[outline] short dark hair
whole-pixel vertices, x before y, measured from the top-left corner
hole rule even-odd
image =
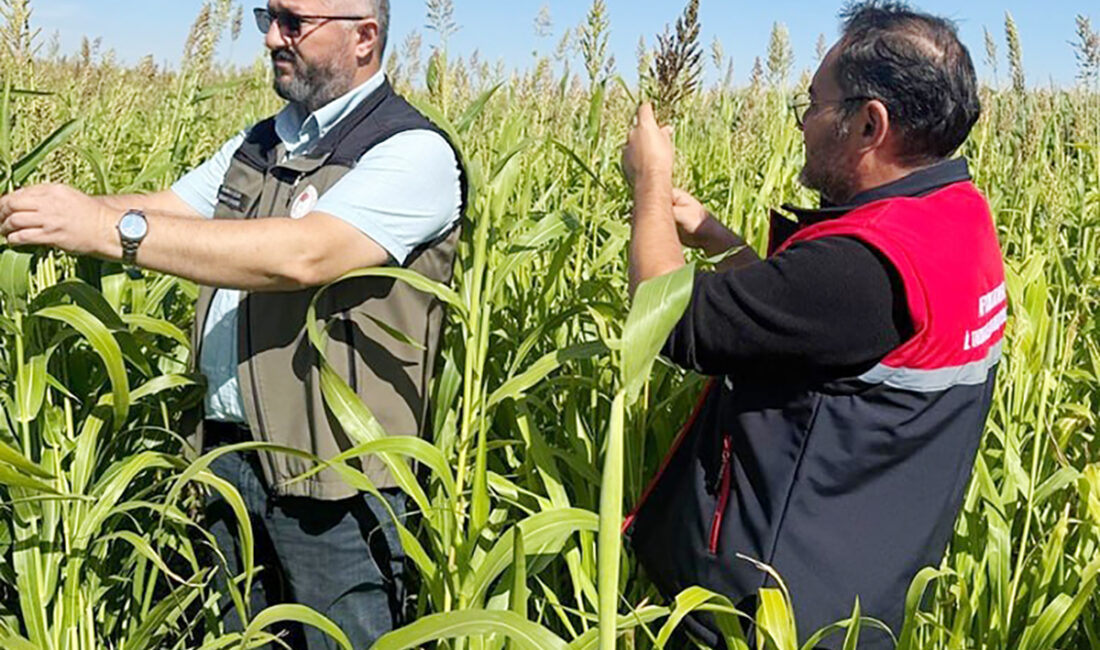
[[[835,69],[839,85],[846,96],[873,97],[886,104],[892,124],[902,133],[902,159],[908,163],[929,163],[949,157],[964,143],[981,112],[975,69],[969,52],[959,39],[955,24],[946,19],[912,10],[907,3],[888,0],[868,0],[850,3],[842,10],[843,35]]]

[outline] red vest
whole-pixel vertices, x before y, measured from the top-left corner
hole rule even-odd
[[[984,383],[990,369],[999,361],[1007,308],[1004,269],[994,224],[985,199],[970,182],[954,184],[921,198],[894,198],[865,205],[839,218],[804,227],[780,245],[777,253],[798,242],[833,236],[845,236],[859,239],[882,253],[900,273],[906,292],[908,306],[915,334],[909,341],[889,354],[877,367],[859,378],[865,382],[921,392],[939,391],[955,385],[971,385]]]

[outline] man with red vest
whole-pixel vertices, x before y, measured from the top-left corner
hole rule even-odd
[[[1003,261],[989,207],[971,181],[965,160],[952,158],[980,116],[973,64],[952,23],[894,3],[864,2],[845,10],[843,35],[817,70],[806,101],[792,105],[807,148],[801,182],[822,194],[822,209],[790,209],[795,221],[773,214],[772,240],[766,260],[745,249],[729,257],[716,271],[698,274],[689,307],[666,344],[665,355],[677,364],[714,378],[658,475],[627,522],[627,536],[651,579],[669,597],[694,584],[725,594],[745,608],[768,578],[738,553],[775,567],[789,586],[801,638],[850,615],[856,597],[864,613],[900,632],[907,588],[920,568],[940,563],[961,506],[992,398],[1006,315]],[[660,128],[646,104],[624,150],[624,169],[634,186],[631,287],[684,265],[681,243],[717,255],[744,243],[672,182],[673,150],[669,130]],[[714,622],[701,616],[687,621],[695,639],[718,646]],[[888,634],[868,627],[861,636],[860,648],[893,648]]]

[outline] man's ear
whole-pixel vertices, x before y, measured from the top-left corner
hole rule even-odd
[[[356,32],[356,57],[365,61],[376,55],[376,52],[379,41],[380,32],[378,21],[372,18],[362,21],[358,26]]]
[[[861,148],[868,150],[876,149],[882,147],[888,138],[891,125],[889,112],[884,103],[876,99],[868,101],[859,113],[860,121],[859,127],[860,131]]]

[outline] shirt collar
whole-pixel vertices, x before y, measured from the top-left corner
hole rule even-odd
[[[276,116],[275,125],[276,133],[285,146],[288,157],[302,154],[324,137],[331,129],[349,114],[364,100],[383,85],[385,78],[384,72],[379,71],[361,85],[313,112],[308,114],[300,104],[291,102]]]
[[[880,200],[894,198],[923,196],[948,185],[971,180],[968,162],[964,157],[940,162],[914,172],[898,180],[865,191],[856,195],[846,205],[836,206],[827,204],[818,209],[801,208],[784,204],[783,209],[796,217],[801,224],[806,225],[842,216],[858,207]]]

